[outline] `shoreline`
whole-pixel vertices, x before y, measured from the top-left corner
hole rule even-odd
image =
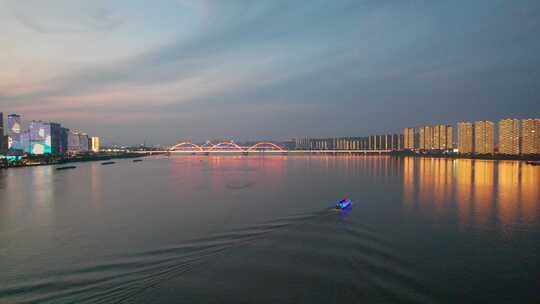
[[[514,155],[502,155],[498,154],[488,155],[470,155],[435,153],[427,153],[405,152],[399,151],[382,153],[348,152],[339,152],[313,153],[305,150],[306,154],[302,153],[298,150],[295,150],[297,155],[329,155],[333,156],[348,155],[371,155],[369,156],[385,155],[399,157],[443,158],[450,159],[490,160],[497,161],[521,161],[531,165],[540,165],[540,155],[530,155],[526,156]],[[167,153],[154,153],[150,152],[142,153],[127,152],[123,153],[106,153],[94,155],[85,155],[70,157],[55,157],[51,156],[43,157],[31,157],[26,159],[27,163],[19,162],[7,164],[0,163],[0,169],[19,168],[41,166],[61,165],[73,163],[100,161],[106,161],[114,159],[129,159],[142,158],[154,155],[165,154]],[[287,156],[292,154],[285,152],[279,155]],[[242,155],[240,152],[238,155]]]
[[[287,156],[291,155],[308,156],[314,155],[321,156],[319,155],[338,156],[348,155],[363,156],[380,156],[413,157],[441,158],[454,159],[467,159],[490,160],[497,160],[520,161],[531,162],[535,163],[540,162],[540,155],[503,155],[499,154],[487,155],[460,154],[452,153],[420,153],[404,151],[382,152],[357,152],[353,151],[347,152],[338,151],[334,152],[330,151],[320,152],[315,152],[308,150],[290,150],[295,152],[293,153],[288,152],[263,154],[248,154],[240,152],[236,153],[224,153],[214,152],[210,154],[202,152],[198,152],[186,154],[172,154],[180,156],[182,155],[189,156],[197,155],[202,156],[215,156],[219,155],[242,156]]]
[[[434,158],[462,159],[483,160],[502,160],[515,161],[536,162],[540,162],[540,155],[529,155],[525,156],[519,155],[507,155],[495,154],[483,155],[461,154],[451,154],[429,153],[421,153],[399,152],[391,152],[390,155],[399,156],[425,157]]]
[[[0,164],[0,169],[20,168],[42,166],[48,166],[61,165],[73,163],[89,162],[98,161],[105,161],[115,159],[127,159],[142,158],[156,154],[154,153],[135,153],[127,152],[125,153],[108,153],[93,155],[87,155],[71,157],[33,157],[26,159],[27,163],[20,162],[16,162],[11,164]]]

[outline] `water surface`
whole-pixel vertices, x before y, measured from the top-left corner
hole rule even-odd
[[[538,303],[540,275],[540,169],[521,162],[379,156],[228,156],[179,156],[150,158],[138,164],[124,159],[109,167],[96,163],[78,164],[75,170],[55,171],[54,166],[0,170],[0,303],[360,303]],[[329,209],[335,200],[346,195],[354,201],[353,209],[342,214]]]

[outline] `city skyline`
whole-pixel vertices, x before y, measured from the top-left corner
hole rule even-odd
[[[438,124],[431,126],[425,125],[403,128],[397,132],[369,134],[358,134],[350,136],[330,136],[324,137],[316,136],[312,137],[306,136],[285,139],[281,138],[273,141],[284,142],[296,141],[296,145],[310,148],[325,149],[331,146],[338,149],[349,149],[349,145],[353,147],[371,147],[370,138],[382,137],[387,142],[384,146],[392,147],[391,150],[440,150],[440,151],[457,149],[461,154],[492,154],[496,153],[509,155],[532,154],[540,154],[540,118],[531,118],[519,119],[506,117],[497,121],[487,120],[463,121],[447,124]],[[12,113],[8,115],[7,126],[8,131],[4,138],[6,148],[10,146],[20,144],[20,140],[14,140],[14,133],[18,137],[24,134],[20,132],[25,125],[19,114]],[[180,142],[196,142],[201,144],[205,142],[248,142],[269,140],[263,138],[244,140],[239,140],[229,137],[219,138],[215,137],[212,139],[198,140],[186,139],[180,139],[173,143],[153,145],[158,146],[174,145]],[[61,126],[57,123],[31,119],[26,125],[30,130],[35,122]],[[339,144],[340,139],[351,139],[355,138],[355,142]],[[106,145],[117,146],[130,146],[116,143],[106,143]],[[91,142],[95,138],[100,146],[102,139],[95,137],[90,137]],[[75,129],[70,133],[83,134],[87,134]],[[387,139],[388,136],[401,136],[397,139]],[[0,123],[4,116],[0,111]],[[365,144],[360,142],[360,138],[366,140]],[[330,140],[338,140],[334,143],[329,143]],[[5,129],[1,123],[0,131]],[[314,144],[308,141],[315,140]]]
[[[275,1],[270,3],[191,1],[145,3],[61,1],[53,5],[45,1],[5,1],[0,1],[1,33],[8,38],[0,42],[3,51],[0,55],[0,89],[1,111],[49,121],[62,121],[103,137],[103,142],[133,144],[168,144],[187,137],[199,142],[208,138],[265,139],[277,140],[301,137],[350,136],[400,132],[404,126],[436,125],[485,119],[496,121],[509,117],[521,119],[540,116],[540,63],[537,58],[540,48],[538,39],[540,4],[535,1],[512,2],[476,1],[472,3],[408,3],[386,4],[375,1],[354,1],[295,3]]]

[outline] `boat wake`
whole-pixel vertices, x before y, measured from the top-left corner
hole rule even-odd
[[[120,303],[133,302],[150,302],[167,294],[164,290],[178,290],[187,301],[208,302],[204,295],[228,295],[224,302],[238,300],[245,287],[250,285],[262,299],[273,299],[279,302],[290,301],[290,298],[275,298],[274,291],[281,286],[303,284],[307,290],[318,290],[313,288],[335,288],[334,297],[345,296],[350,299],[352,293],[359,299],[383,297],[389,299],[404,299],[415,303],[432,302],[421,292],[423,286],[407,264],[391,248],[390,243],[375,231],[360,224],[350,225],[328,209],[318,212],[283,217],[272,221],[184,242],[177,245],[112,258],[107,262],[90,264],[74,269],[46,273],[40,278],[32,278],[32,282],[0,287],[0,301],[32,302]],[[302,296],[295,302],[322,301],[299,291]],[[338,292],[345,286],[349,287],[347,293]],[[243,272],[238,274],[238,265],[242,265]],[[168,288],[166,284],[174,284],[175,288]],[[209,285],[208,277],[215,281]],[[229,276],[236,271],[237,275]]]

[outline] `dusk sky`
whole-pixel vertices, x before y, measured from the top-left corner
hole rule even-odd
[[[51,120],[102,137],[106,143],[148,144],[170,144],[180,140],[199,141],[216,138],[281,140],[296,137],[356,136],[400,131],[403,127],[468,120],[540,117],[540,1],[380,1],[276,1],[148,1],[0,0],[0,112],[21,114],[26,122],[33,119]]]

